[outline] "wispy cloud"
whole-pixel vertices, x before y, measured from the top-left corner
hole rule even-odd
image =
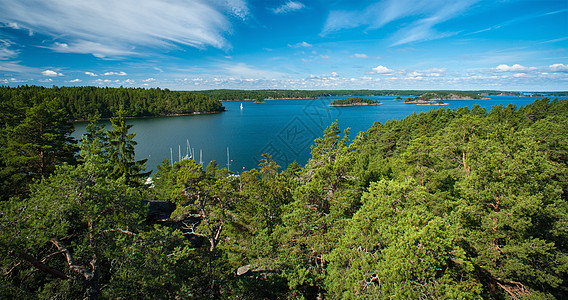
[[[17,56],[18,52],[14,50],[9,49],[12,44],[13,46],[13,43],[8,40],[0,39],[0,60],[6,60],[11,59]]]
[[[360,27],[365,27],[365,30],[376,30],[390,23],[414,16],[420,18],[415,21],[405,25],[391,36],[393,46],[414,42],[436,39],[448,36],[455,33],[439,32],[434,29],[436,25],[447,21],[460,15],[479,0],[458,0],[449,2],[442,0],[382,0],[367,6],[359,10],[341,10],[331,11],[321,33],[322,36],[341,30]]]
[[[305,6],[303,3],[295,1],[289,1],[284,4],[276,8],[272,8],[273,13],[278,14],[284,14],[303,9]]]
[[[270,79],[283,77],[287,74],[281,72],[261,69],[248,65],[244,63],[239,63],[235,64],[230,64],[220,65],[219,67],[223,70],[223,74],[228,74],[226,75],[236,77],[243,78],[249,78]]]
[[[85,72],[86,75],[94,77],[98,76],[98,75],[92,72]]]
[[[293,48],[308,47],[312,47],[312,45],[304,41],[293,45],[289,44],[288,45],[288,46]]]
[[[366,54],[362,54],[356,53],[353,56],[353,57],[362,59],[366,59],[370,57]]]
[[[137,47],[169,47],[180,45],[202,48],[209,46],[222,49],[231,48],[225,36],[232,30],[228,17],[233,15],[244,20],[249,13],[245,0],[215,0],[211,1],[199,0],[172,0],[168,1],[152,0],[141,1],[135,0],[99,0],[95,1],[73,0],[44,1],[40,0],[4,0],[0,12],[0,23],[15,24],[20,28],[24,28],[56,37],[62,43],[54,43],[50,48],[57,52],[89,53],[101,57],[135,54]]]

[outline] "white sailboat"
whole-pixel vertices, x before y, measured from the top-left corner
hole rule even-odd
[[[240,107],[241,111],[243,108],[243,104],[241,102]]]
[[[189,140],[186,140],[187,142],[186,154],[183,158],[184,160],[189,159],[193,159],[193,155],[192,150],[190,146]]]

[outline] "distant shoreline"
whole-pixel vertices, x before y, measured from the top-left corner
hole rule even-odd
[[[291,97],[283,98],[270,98],[270,97],[260,101],[260,102],[264,101],[277,100],[311,100],[321,98],[319,97],[305,97],[289,98]],[[258,100],[256,99],[234,99],[232,100],[220,100],[218,101],[225,102],[255,102]]]
[[[358,103],[346,104],[331,104],[327,106],[336,107],[341,107],[358,106],[364,106],[377,105],[381,105],[384,103],[373,103],[371,104],[363,102],[356,102]]]
[[[137,119],[158,118],[172,117],[185,116],[195,115],[210,114],[214,114],[221,113],[226,111],[226,109],[221,110],[223,111],[205,112],[200,112],[186,113],[174,114],[160,115],[148,116],[144,116],[126,117],[126,119]],[[73,123],[87,122],[90,120],[86,119],[75,119],[70,121]],[[100,118],[100,120],[110,120],[110,118]]]

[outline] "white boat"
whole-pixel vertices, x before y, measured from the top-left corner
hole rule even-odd
[[[241,102],[240,107],[241,111],[243,108],[243,104]]]

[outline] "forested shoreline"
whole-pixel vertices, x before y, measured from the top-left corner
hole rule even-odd
[[[126,125],[127,107],[118,105],[110,111],[112,128],[105,130],[94,115],[80,144],[71,138],[72,127],[64,107],[55,99],[20,108],[2,102],[0,163],[2,196],[0,200],[0,296],[12,299],[49,298],[108,298],[183,299],[188,298],[259,299],[462,298],[473,299],[564,298],[568,289],[568,101],[543,98],[523,107],[497,105],[488,111],[476,105],[470,108],[439,109],[373,125],[369,130],[350,138],[348,129],[341,131],[337,123],[331,124],[312,146],[310,159],[304,167],[294,163],[284,169],[265,154],[257,168],[235,177],[212,160],[205,169],[193,160],[161,164],[151,185],[145,184],[144,161],[134,161],[136,129]],[[150,219],[148,201],[168,201],[174,210]]]
[[[220,112],[224,110],[221,102],[210,97],[189,92],[171,91],[167,89],[154,88],[150,89],[139,88],[79,87],[56,87],[48,88],[37,86],[20,86],[15,88],[1,86],[0,91],[0,102],[4,106],[12,106],[14,109],[33,106],[46,101],[52,101],[65,111],[69,118],[76,120],[88,120],[89,116],[98,114],[103,118],[107,119],[113,116],[120,106],[124,107],[127,117],[167,116],[200,113]]]
[[[491,95],[525,96],[523,93],[491,90],[465,91],[453,91],[449,90],[445,91],[405,90],[241,90],[219,89],[217,90],[209,90],[191,91],[194,93],[208,96],[221,101],[258,101],[280,99],[308,99],[322,97],[337,97],[342,96],[357,97],[380,96],[409,96],[418,97],[422,95],[433,94],[443,95],[454,94],[465,94],[475,99],[479,99],[483,98],[475,95],[493,96]],[[551,92],[544,95],[549,97],[560,96],[565,96],[567,92]],[[543,97],[542,93],[535,93],[530,95]]]

